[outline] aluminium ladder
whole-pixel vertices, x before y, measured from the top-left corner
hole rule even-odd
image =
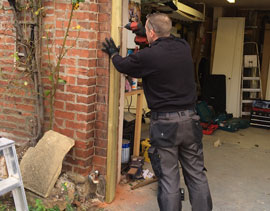
[[[256,42],[245,42],[244,45],[244,52],[249,51],[249,54],[245,54],[244,56],[242,72],[241,89],[241,106],[240,104],[241,110],[241,117],[246,116],[250,116],[251,112],[252,104],[255,101],[253,100],[262,99],[261,78],[260,73],[261,75],[260,64],[258,46]]]
[[[0,138],[0,151],[1,155],[3,153],[5,159],[9,177],[5,179],[1,178],[0,179],[0,196],[12,191],[14,201],[15,205],[17,211],[28,211],[28,207],[26,198],[22,179],[19,167],[14,141],[10,140],[6,138]]]

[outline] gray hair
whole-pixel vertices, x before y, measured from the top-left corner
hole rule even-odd
[[[172,26],[172,22],[168,15],[163,13],[154,13],[152,14],[146,16],[148,17],[146,17],[148,21],[146,25],[146,26],[149,30],[153,30],[159,38],[160,37],[166,37],[170,35]]]

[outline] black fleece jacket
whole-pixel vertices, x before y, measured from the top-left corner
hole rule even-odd
[[[194,68],[190,48],[188,44],[185,40],[171,36],[169,37],[165,37],[159,38],[155,41],[152,44],[149,48],[145,48],[135,53],[123,58],[119,55],[113,56],[112,61],[116,69],[120,72],[136,78],[142,78],[144,92],[147,100],[148,106],[152,111],[163,112],[170,112],[188,109],[193,109],[197,98],[196,93],[196,86],[194,78]]]

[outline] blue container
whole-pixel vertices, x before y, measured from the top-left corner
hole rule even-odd
[[[122,152],[121,159],[121,163],[128,163],[130,158],[130,141],[125,139],[123,139],[122,144]]]

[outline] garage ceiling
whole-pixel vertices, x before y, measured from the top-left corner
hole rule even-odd
[[[225,0],[180,0],[180,2],[185,3],[204,3],[208,6],[213,7],[240,7],[245,8],[262,9],[270,9],[270,0],[235,0],[235,4],[231,4],[229,3]]]

